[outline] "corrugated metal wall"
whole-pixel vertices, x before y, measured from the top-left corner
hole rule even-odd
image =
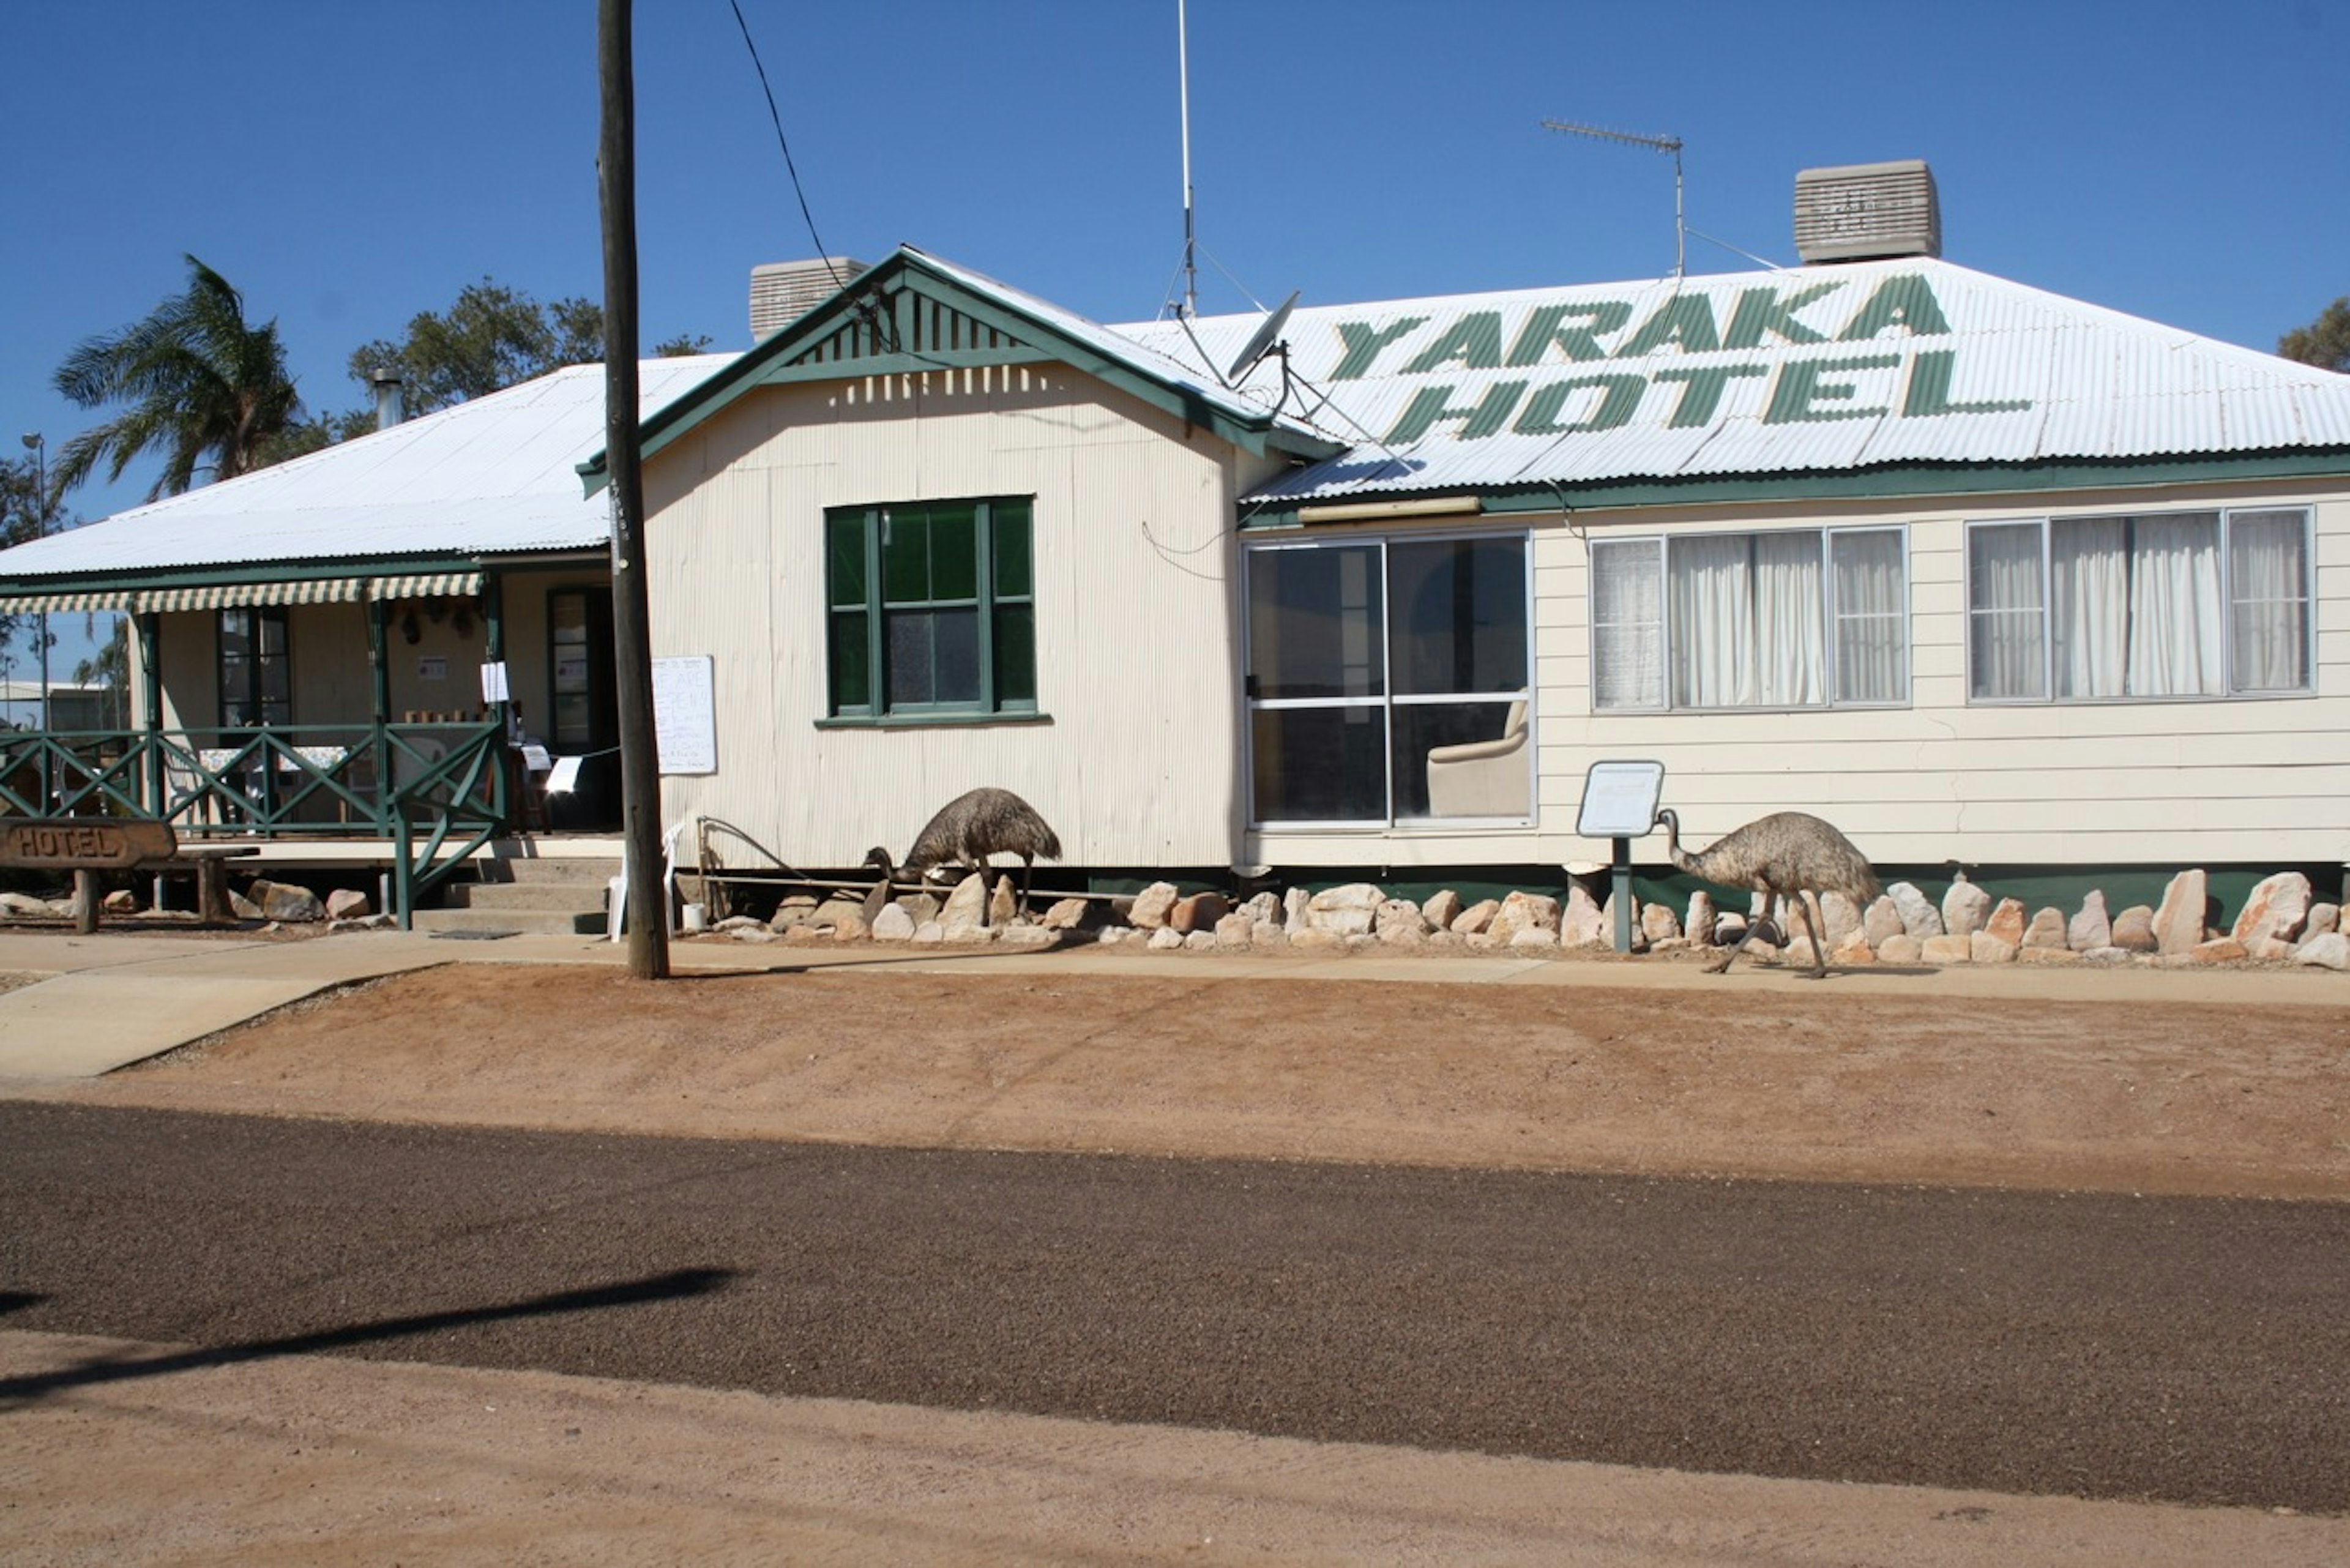
[[[1270,466],[1065,368],[1044,366],[886,378],[764,390],[743,400],[648,465],[648,551],[655,656],[713,655],[719,772],[665,781],[664,819],[699,811],[793,867],[848,867],[878,842],[899,856],[935,808],[976,784],[998,784],[1024,794],[1056,826],[1070,864],[1229,865],[1238,846],[1237,646],[1232,590],[1233,497]],[[823,522],[828,507],[1033,494],[1039,721],[889,728],[826,728]],[[729,865],[757,864],[758,854],[714,838]]]

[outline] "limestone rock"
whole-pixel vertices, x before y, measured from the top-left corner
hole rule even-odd
[[[1946,934],[1939,912],[1918,888],[1906,881],[1894,884],[1885,890],[1898,914],[1903,930],[1922,944],[1930,938]]]
[[[1289,934],[1286,928],[1277,921],[1268,919],[1255,920],[1251,927],[1248,939],[1249,947],[1258,950],[1276,949],[1287,946]]]
[[[1669,907],[1659,903],[1651,903],[1642,907],[1639,912],[1640,929],[1651,945],[1668,940],[1679,940],[1683,934],[1679,919]]]
[[[1907,935],[1907,929],[1896,903],[1889,896],[1880,895],[1862,915],[1862,933],[1872,948],[1881,950],[1885,942],[1892,937]]]
[[[1862,929],[1862,911],[1841,892],[1830,891],[1821,895],[1819,899],[1821,917],[1825,924],[1824,937],[1832,950],[1840,948],[1850,936]]]
[[[1165,926],[1170,913],[1180,898],[1179,890],[1172,884],[1161,881],[1152,883],[1135,898],[1125,919],[1137,929],[1155,931]]]
[[[911,940],[914,945],[925,946],[943,944],[945,939],[945,928],[941,920],[934,919],[918,922]]]
[[[1538,925],[1523,925],[1515,929],[1508,939],[1507,945],[1513,950],[1555,949],[1558,946],[1558,935],[1555,929]]]
[[[775,914],[768,923],[768,929],[780,933],[810,922],[818,902],[813,895],[793,894],[781,898]]]
[[[1571,948],[1605,947],[1613,943],[1612,926],[1606,913],[1583,886],[1578,883],[1571,886],[1559,925],[1560,946]]]
[[[1153,930],[1146,945],[1149,950],[1167,950],[1182,949],[1186,936],[1163,924]]]
[[[13,916],[47,919],[55,913],[48,902],[25,894],[11,891],[0,893],[0,910]]]
[[[992,945],[1000,940],[1002,926],[984,926],[972,922],[965,924],[946,923],[944,929],[944,941],[952,946],[974,946]]]
[[[1019,920],[1024,912],[1020,907],[1016,885],[1009,876],[1001,876],[997,880],[988,900],[988,924],[1006,928]]]
[[[871,927],[871,938],[877,941],[898,942],[911,941],[918,925],[910,912],[896,903],[884,906],[879,912]]]
[[[1288,945],[1294,949],[1313,951],[1320,951],[1345,949],[1347,940],[1339,934],[1310,925],[1305,926],[1291,925],[1285,928]]]
[[[2111,945],[2132,953],[2151,953],[2157,951],[2159,946],[2154,931],[2154,911],[2148,907],[2141,905],[2127,908],[2113,919]]]
[[[327,929],[329,934],[392,929],[397,929],[397,922],[391,915],[384,913],[373,913],[328,922]]]
[[[330,891],[325,900],[326,912],[329,919],[338,920],[363,919],[373,912],[371,901],[364,892],[348,888],[338,888]]]
[[[2205,918],[2208,903],[2208,877],[2200,868],[2178,872],[2168,886],[2161,903],[2152,918],[2151,928],[2158,951],[2167,958],[2187,954],[2207,939]]]
[[[1460,912],[1447,929],[1455,933],[1466,937],[1485,932],[1502,907],[1498,899],[1487,898],[1470,906]]]
[[[2078,956],[2085,964],[2105,967],[2126,966],[2137,963],[2141,956],[2129,949],[2116,945],[2084,950]]]
[[[1940,910],[1946,933],[1956,936],[1970,936],[1984,928],[1991,909],[1991,896],[1981,887],[1961,877],[1953,883],[1942,900]]]
[[[1461,910],[1462,903],[1457,890],[1447,888],[1439,891],[1421,905],[1420,912],[1430,929],[1435,931],[1449,930],[1453,920]]]
[[[827,898],[810,914],[806,924],[819,930],[837,930],[844,921],[855,921],[860,932],[866,929],[861,901],[837,897]]]
[[[1506,944],[1514,943],[1517,933],[1526,929],[1543,930],[1550,934],[1552,945],[1555,945],[1561,913],[1558,900],[1548,896],[1518,890],[1507,895],[1488,930],[1499,940]]]
[[[101,908],[105,912],[114,914],[133,914],[138,908],[137,896],[129,889],[115,889],[107,893],[101,901]]]
[[[1257,923],[1247,910],[1236,910],[1226,914],[1214,924],[1213,934],[1217,947],[1226,949],[1245,949],[1253,945],[1254,927]]]
[[[2324,967],[2337,971],[2350,971],[2350,938],[2337,930],[2325,932],[2304,940],[2293,952],[2293,961],[2299,964]]]
[[[1302,929],[1310,924],[1309,915],[1311,896],[1304,888],[1292,887],[1284,894],[1282,922],[1285,929],[1295,930]]]
[[[2033,918],[2023,935],[2021,946],[2028,950],[2069,950],[2068,924],[2062,911],[2052,906],[2041,909]]]
[[[1060,933],[1033,922],[1016,921],[1003,928],[999,934],[999,941],[1003,946],[1021,949],[1038,950],[1053,947],[1060,940]]]
[[[2019,952],[2019,946],[1987,929],[1975,932],[1967,940],[1970,945],[1969,961],[1977,964],[1996,964],[2014,961]]]
[[[2341,907],[2329,901],[2311,905],[2303,933],[2304,938],[2334,932],[2340,929]]]
[[[1989,918],[1981,929],[2012,947],[2020,947],[2025,931],[2026,919],[2024,907],[2019,899],[2002,898],[1991,911]]]
[[[1921,961],[1929,964],[1946,966],[1974,962],[1973,937],[1970,936],[1952,936],[1946,933],[1925,938],[1919,944]]]
[[[1076,930],[1082,924],[1087,912],[1087,901],[1081,898],[1069,898],[1056,900],[1043,916],[1041,923],[1045,929],[1057,931]],[[876,936],[879,936],[879,926],[876,925]]]
[[[1830,962],[1843,966],[1848,966],[1872,963],[1877,961],[1863,932],[1856,928],[1832,947]]]
[[[1715,906],[1710,893],[1701,888],[1691,893],[1683,927],[1685,936],[1693,946],[1711,945],[1717,923]]]
[[[1372,884],[1357,883],[1333,888],[1313,896],[1308,902],[1308,922],[1315,928],[1343,936],[1367,934],[1372,930],[1377,911],[1387,898],[1383,891]]]
[[[317,896],[307,888],[291,884],[256,879],[252,884],[249,895],[261,909],[263,919],[282,923],[308,923],[321,921],[326,918],[326,907]]]
[[[1209,891],[1179,898],[1167,911],[1166,923],[1170,928],[1186,935],[1201,930],[1212,931],[1218,923],[1231,912],[1228,901],[1220,894]]]
[[[2243,945],[2252,956],[2267,959],[2282,958],[2304,929],[2310,911],[2312,890],[2307,876],[2296,871],[2275,874],[2254,887],[2230,931],[2234,940]]]
[[[2017,959],[2020,963],[2027,965],[2053,965],[2077,964],[2084,961],[2084,955],[2064,947],[2037,946],[2027,946],[2018,950]]]
[[[1430,926],[1419,907],[1409,900],[1388,899],[1382,902],[1375,913],[1374,931],[1383,942],[1415,940],[1427,935]]]
[[[776,932],[754,921],[745,926],[734,929],[727,933],[730,939],[738,941],[755,943],[771,942],[780,940]]]
[[[860,911],[840,915],[828,928],[835,941],[851,941],[867,940],[870,930]]]
[[[2231,937],[2220,937],[2201,942],[2190,949],[2186,956],[2197,964],[2211,964],[2241,961],[2249,956],[2247,949]]]
[[[1278,925],[1284,923],[1285,912],[1284,900],[1269,891],[1255,894],[1240,907],[1250,915],[1253,923],[1270,922]]]
[[[981,929],[988,899],[988,891],[984,877],[976,871],[965,877],[950,894],[941,912],[940,920],[951,937],[961,929]]]
[[[2113,945],[2113,929],[2105,898],[2101,890],[2093,889],[2085,898],[2081,910],[2072,918],[2067,928],[2067,946],[2075,951],[2083,952]]]
[[[1182,945],[1187,950],[1201,951],[1213,950],[1217,943],[1212,930],[1195,930],[1182,936]]]

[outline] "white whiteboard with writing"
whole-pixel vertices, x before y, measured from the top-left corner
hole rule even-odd
[[[713,664],[711,655],[654,659],[651,663],[659,773],[664,774],[708,774],[716,773]]]
[[[1595,761],[1588,769],[1577,833],[1586,837],[1640,837],[1652,830],[1665,769],[1658,761]]]

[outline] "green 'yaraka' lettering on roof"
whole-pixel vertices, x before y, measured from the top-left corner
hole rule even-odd
[[[1897,368],[1902,363],[1900,355],[1884,354],[1838,359],[1790,361],[1782,370],[1764,417],[1765,424],[1827,421],[1881,416],[1891,411],[1887,406],[1821,407],[1823,403],[1844,403],[1856,398],[1858,390],[1853,382],[1827,380],[1829,376],[1845,372]]]
[[[1950,401],[1949,394],[1953,374],[1955,352],[1948,348],[1918,352],[1911,369],[1902,411],[1907,418],[1954,413],[1991,413],[2021,411],[2033,407],[2031,399],[1992,400],[1960,402]]]
[[[1844,286],[1845,279],[1835,279],[1797,291],[1782,298],[1773,287],[1762,287],[1742,291],[1724,338],[1725,348],[1749,348],[1760,346],[1765,332],[1773,333],[1792,343],[1815,343],[1827,341],[1825,334],[1794,318],[1794,313]]]
[[[1635,358],[1648,354],[1670,341],[1688,352],[1715,351],[1722,346],[1710,296],[1692,294],[1676,296],[1651,316],[1616,355],[1617,358]]]
[[[1530,399],[1513,429],[1517,433],[1531,435],[1555,435],[1600,431],[1620,428],[1630,421],[1638,407],[1648,384],[1643,377],[1627,373],[1581,375],[1545,385]],[[1596,408],[1583,421],[1560,423],[1557,419],[1568,398],[1577,390],[1599,389],[1605,392]]]
[[[1919,275],[1898,275],[1886,278],[1839,335],[1844,342],[1872,339],[1892,325],[1905,326],[1912,335],[1948,335],[1951,328],[1927,278]]]
[[[1483,311],[1465,314],[1451,324],[1435,341],[1407,366],[1405,373],[1416,375],[1458,360],[1466,369],[1492,369],[1501,365],[1501,325],[1498,312]]]
[[[1367,373],[1382,348],[1423,324],[1427,317],[1411,317],[1401,319],[1382,329],[1365,323],[1343,322],[1336,326],[1347,351],[1332,373],[1332,380],[1357,379]]]
[[[1569,360],[1580,362],[1605,359],[1608,351],[1596,340],[1599,334],[1619,331],[1631,317],[1631,306],[1619,300],[1555,304],[1541,306],[1530,313],[1510,350],[1507,362],[1512,369],[1541,363],[1555,342]],[[1575,317],[1587,318],[1588,326],[1568,325]]]

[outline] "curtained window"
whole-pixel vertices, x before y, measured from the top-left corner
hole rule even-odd
[[[1970,694],[1977,701],[2166,700],[2301,692],[2309,691],[2311,607],[2309,514],[2301,509],[2074,517],[1972,525],[1968,532]]]
[[[1593,545],[1594,703],[1598,710],[1791,708],[1903,703],[1908,696],[1907,548],[1900,529],[1782,531],[1604,540]]]

